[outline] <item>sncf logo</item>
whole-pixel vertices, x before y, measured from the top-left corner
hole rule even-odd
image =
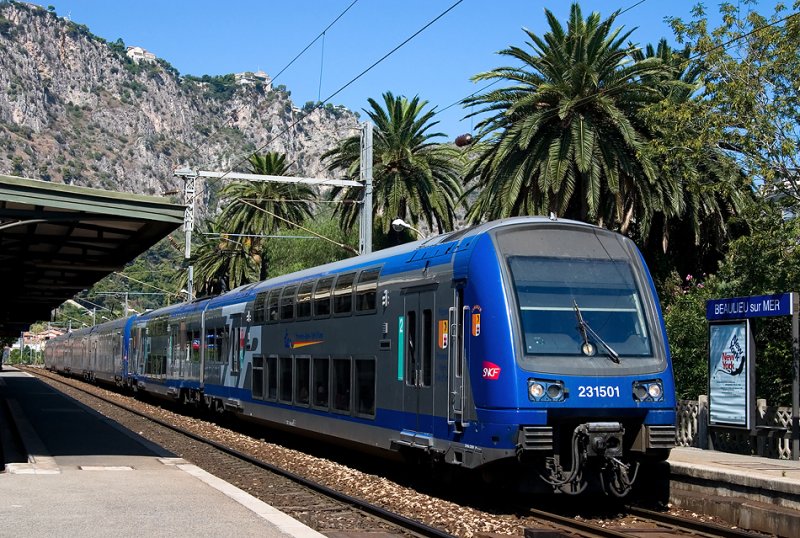
[[[485,361],[483,363],[483,371],[482,378],[490,380],[495,380],[499,379],[501,368],[497,365],[491,362]]]

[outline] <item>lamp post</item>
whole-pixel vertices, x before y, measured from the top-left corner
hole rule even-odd
[[[390,223],[394,231],[399,232],[403,231],[404,229],[408,229],[412,231],[416,234],[418,238],[422,238],[423,234],[416,228],[412,226],[400,218],[396,218]]]

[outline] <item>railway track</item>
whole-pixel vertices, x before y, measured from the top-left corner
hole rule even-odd
[[[511,506],[502,501],[467,499],[449,501],[445,498],[411,499],[417,510],[402,506],[393,511],[392,497],[412,497],[411,493],[378,494],[379,502],[364,500],[364,496],[343,492],[339,484],[334,487],[287,469],[284,463],[271,463],[247,453],[248,446],[261,441],[237,433],[235,443],[214,440],[209,433],[176,425],[171,418],[174,414],[149,404],[144,412],[133,407],[141,402],[71,378],[66,378],[35,368],[26,370],[141,435],[288,514],[322,533],[339,538],[364,533],[372,533],[443,538],[453,536],[524,535],[528,538],[548,538],[557,536],[608,537],[656,537],[679,536],[736,537],[755,536],[751,533],[694,518],[689,515],[677,516],[630,506],[622,506],[585,516],[576,513],[566,516],[563,509],[540,510],[520,505]],[[385,480],[387,492],[402,487]],[[322,475],[340,472],[327,470]],[[350,482],[362,480],[356,475]],[[317,465],[312,461],[306,467]]]
[[[557,536],[579,536],[589,538],[660,538],[689,536],[715,538],[753,538],[757,533],[728,527],[713,523],[693,520],[637,507],[625,506],[628,515],[635,517],[635,526],[625,522],[612,522],[602,523],[583,521],[558,515],[550,512],[530,509],[529,513],[534,518],[549,522],[557,528],[555,535],[551,529],[546,528],[528,527],[525,531],[525,538],[553,538]]]

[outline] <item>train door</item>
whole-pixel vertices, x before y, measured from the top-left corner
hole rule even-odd
[[[99,338],[96,336],[91,339],[90,347],[90,353],[91,359],[89,367],[90,374],[92,374],[98,370],[98,342]]]
[[[449,310],[449,333],[448,354],[448,425],[452,431],[461,432],[466,424],[464,418],[466,397],[465,381],[466,347],[465,328],[468,324],[469,307],[463,306],[463,289],[454,289],[453,305]]]
[[[405,428],[421,434],[433,435],[433,365],[434,339],[434,291],[411,292],[405,293],[405,328],[404,349],[405,355],[404,394]],[[415,436],[414,444],[426,444],[433,439],[427,441],[422,437]]]

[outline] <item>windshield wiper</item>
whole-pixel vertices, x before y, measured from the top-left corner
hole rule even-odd
[[[573,299],[574,308],[578,324],[578,329],[583,340],[582,351],[585,355],[590,356],[594,354],[594,347],[589,341],[589,335],[606,350],[606,354],[609,359],[616,364],[620,364],[620,355],[594,331],[583,318],[581,311],[576,301]]]

